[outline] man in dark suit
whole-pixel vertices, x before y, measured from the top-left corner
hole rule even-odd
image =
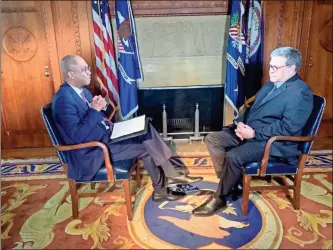
[[[73,55],[67,55],[62,60],[61,67],[65,82],[61,86],[54,98],[52,104],[52,113],[57,126],[63,139],[66,144],[75,144],[93,141],[101,141],[109,147],[112,160],[116,161],[128,159],[140,158],[144,161],[144,166],[152,180],[154,190],[152,198],[155,201],[169,201],[181,198],[183,194],[176,193],[170,190],[168,186],[193,183],[203,179],[200,177],[192,177],[180,174],[172,165],[169,160],[172,154],[170,150],[153,126],[149,124],[148,132],[143,135],[117,142],[112,143],[110,139],[112,131],[113,123],[105,117],[111,112],[105,99],[100,96],[92,96],[90,92],[84,87],[90,83],[91,77],[91,71],[84,59],[79,56]],[[91,180],[97,172],[102,167],[104,160],[102,150],[98,147],[70,151],[68,154],[68,160],[70,166],[68,176],[76,180]]]
[[[262,159],[265,145],[268,139],[273,136],[300,136],[303,128],[313,108],[313,95],[310,88],[297,74],[300,68],[301,62],[301,56],[298,50],[290,47],[282,47],[274,50],[271,54],[269,68],[270,81],[264,85],[257,94],[253,106],[242,115],[234,120],[234,124],[224,127],[222,131],[210,134],[205,139],[206,144],[212,158],[216,173],[220,179],[216,193],[206,202],[192,211],[193,215],[198,216],[209,216],[226,206],[226,197],[230,192],[238,183],[240,179],[243,164],[251,162],[258,162]],[[274,142],[271,151],[271,158],[283,159],[291,163],[295,162],[299,153],[297,149],[297,144],[293,142]]]

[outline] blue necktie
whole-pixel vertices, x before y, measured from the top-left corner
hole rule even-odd
[[[260,104],[261,104],[266,101],[271,94],[275,91],[277,90],[277,86],[275,84],[274,86],[262,101]]]

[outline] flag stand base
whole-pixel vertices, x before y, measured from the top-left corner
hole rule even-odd
[[[197,141],[201,140],[201,143],[203,143],[204,136],[190,136],[189,139],[190,139],[190,143],[191,145],[192,141]]]
[[[172,145],[173,137],[166,137],[162,139],[166,142],[170,142]]]

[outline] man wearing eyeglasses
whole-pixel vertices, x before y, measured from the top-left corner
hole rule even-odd
[[[112,133],[113,123],[106,118],[111,111],[105,99],[101,96],[93,96],[85,87],[91,82],[91,69],[82,57],[75,55],[68,55],[63,58],[61,64],[61,68],[65,82],[61,86],[54,98],[52,104],[52,114],[63,140],[67,144],[76,144],[94,141],[101,141],[109,147],[112,160],[117,161],[129,159],[139,158],[143,160],[144,166],[152,180],[154,191],[151,199],[156,202],[171,201],[179,199],[183,197],[185,193],[172,191],[170,187],[177,185],[177,184],[184,185],[200,181],[203,177],[192,177],[179,173],[172,165],[169,160],[173,154],[154,127],[150,124],[146,134],[117,142],[111,143],[110,137]],[[99,147],[72,150],[68,153],[69,169],[68,176],[73,179],[80,181],[86,181],[91,180],[104,163],[103,152]]]
[[[238,183],[240,179],[242,167],[245,163],[258,162],[262,159],[265,145],[268,139],[273,136],[300,136],[302,129],[310,115],[313,107],[313,95],[309,86],[297,75],[301,65],[301,55],[297,49],[290,47],[282,47],[274,50],[270,55],[269,71],[270,81],[263,86],[256,96],[254,103],[251,108],[235,120],[233,124],[225,127],[219,132],[213,133],[206,136],[205,141],[213,162],[217,176],[220,179],[216,193],[206,202],[192,211],[193,215],[198,216],[209,216],[226,207],[226,198]],[[280,159],[292,163],[296,161],[299,154],[296,143],[292,142],[273,142],[270,157],[275,160]]]

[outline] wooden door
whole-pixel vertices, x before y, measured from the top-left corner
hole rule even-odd
[[[306,6],[305,6],[302,47],[303,61],[302,71],[304,72],[304,79],[311,87],[314,93],[315,94],[325,97],[326,101],[326,107],[320,128],[318,132],[317,138],[313,146],[313,149],[327,150],[332,149],[332,124],[333,120],[332,107],[332,2],[320,0],[317,1],[305,2]]]
[[[59,80],[58,72],[56,77],[52,72],[51,62],[58,64],[53,25],[52,20],[51,4],[47,1],[3,1],[1,8],[2,15],[1,20],[2,47],[1,70],[2,86],[1,84],[2,100],[1,114],[2,118],[2,148],[39,147],[50,146],[51,144],[44,125],[40,115],[40,108],[45,104],[52,101],[54,93],[54,79]],[[59,66],[53,64],[53,72],[56,72]]]

